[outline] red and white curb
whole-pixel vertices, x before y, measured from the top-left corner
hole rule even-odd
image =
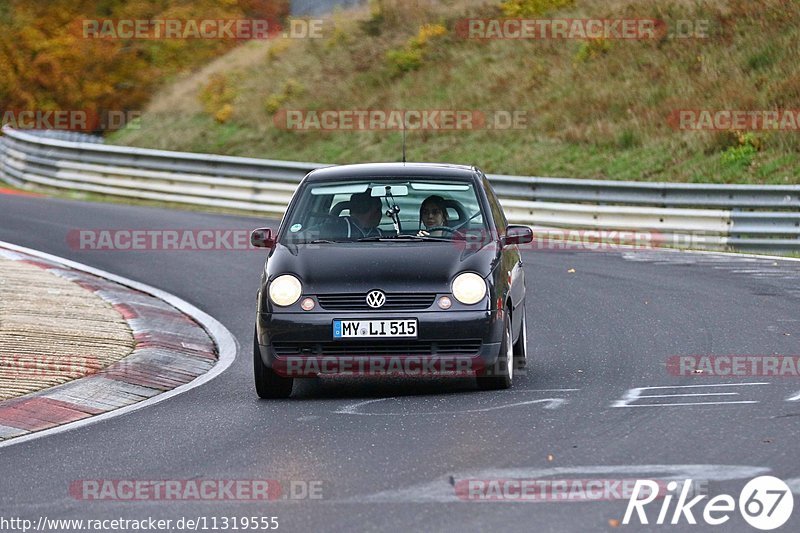
[[[230,366],[235,358],[237,346],[233,335],[218,321],[181,299],[153,287],[59,257],[0,241],[0,256],[33,264],[83,287],[114,306],[131,328],[136,344],[131,354],[94,374],[64,384],[0,403],[0,447],[16,444],[124,414],[159,402],[208,382]]]
[[[0,187],[0,195],[14,195],[19,196],[40,197],[44,195],[36,193],[31,192],[12,189],[4,188]]]

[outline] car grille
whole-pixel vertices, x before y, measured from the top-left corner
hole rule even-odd
[[[368,306],[366,302],[367,293],[341,293],[339,294],[333,294],[317,295],[317,299],[322,309],[339,311],[350,310],[372,310],[376,311],[406,309],[412,310],[417,309],[428,309],[434,302],[436,295],[435,293],[386,293],[386,302],[382,307],[375,309]]]
[[[282,341],[271,343],[276,354],[283,357],[292,356],[375,356],[379,357],[392,356],[475,356],[480,352],[481,340],[432,341],[406,341],[393,339],[389,341],[376,342],[340,341],[313,343]]]

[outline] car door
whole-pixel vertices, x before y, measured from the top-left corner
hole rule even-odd
[[[512,330],[518,332],[521,325],[522,313],[515,313],[520,305],[524,305],[525,289],[525,281],[520,252],[517,245],[509,245],[501,249],[500,270],[499,275],[504,278],[497,287],[505,286],[510,296],[512,311]],[[500,203],[489,181],[484,174],[481,174],[483,183],[494,222],[501,240],[505,235],[508,223]]]

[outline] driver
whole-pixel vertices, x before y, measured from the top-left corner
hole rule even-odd
[[[447,209],[444,198],[438,195],[430,195],[422,203],[420,207],[420,227],[424,223],[425,229],[420,230],[418,236],[444,236],[447,234],[441,229],[435,229],[431,230],[431,228],[442,227],[448,227]]]
[[[337,238],[358,239],[368,237],[382,237],[383,233],[378,226],[382,217],[380,197],[373,197],[368,189],[366,192],[352,194],[349,201],[349,216],[340,217],[323,229],[323,234],[330,238]]]

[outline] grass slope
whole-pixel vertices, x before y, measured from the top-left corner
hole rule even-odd
[[[800,108],[800,3],[790,0],[668,0],[656,3],[648,0],[519,0],[515,3],[567,5],[540,12],[539,18],[658,18],[674,26],[678,20],[709,20],[708,38],[592,41],[574,40],[472,40],[461,38],[454,29],[463,17],[502,17],[498,1],[450,0],[376,0],[370,9],[336,14],[321,38],[247,43],[156,95],[139,123],[114,135],[109,142],[156,148],[330,163],[399,160],[401,136],[397,131],[345,132],[287,131],[274,126],[273,116],[282,109],[429,109],[526,110],[529,127],[519,130],[419,131],[408,134],[409,159],[480,164],[489,173],[658,181],[740,183],[800,183],[799,132],[712,132],[678,131],[666,119],[676,109],[753,109]]]

